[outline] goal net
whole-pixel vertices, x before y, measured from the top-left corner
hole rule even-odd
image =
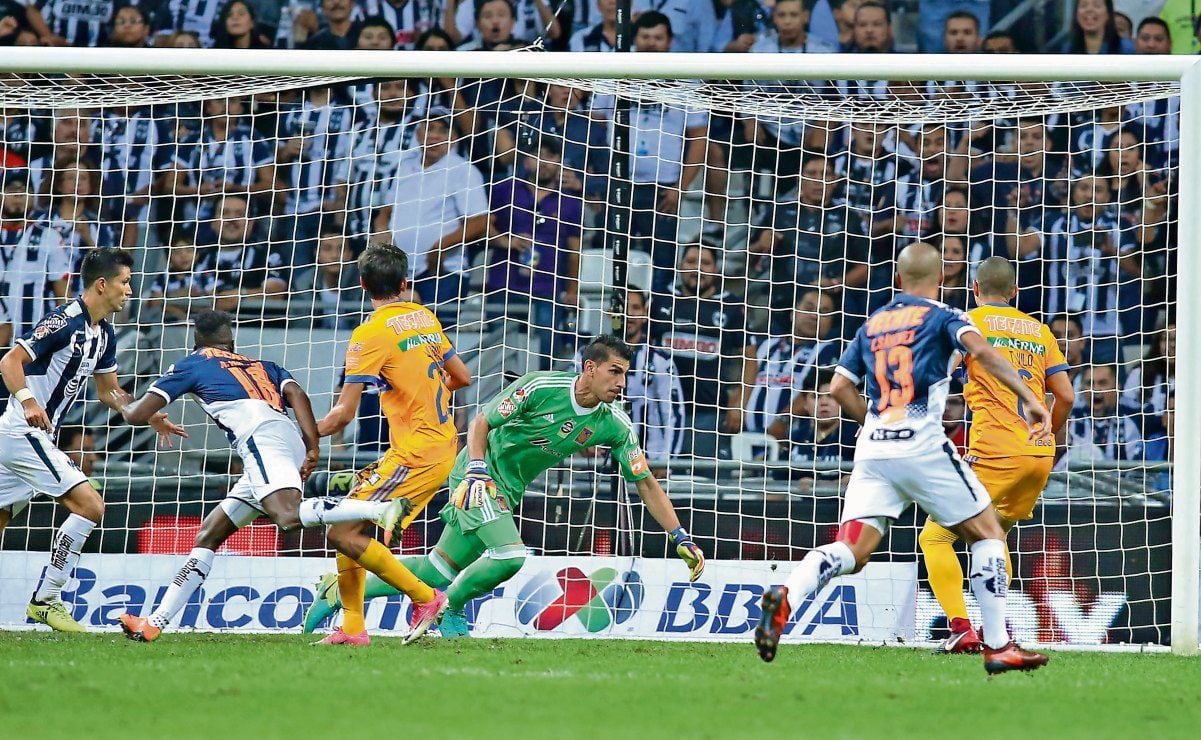
[[[831,368],[866,315],[893,296],[895,256],[907,243],[929,241],[944,254],[944,302],[969,310],[975,269],[990,255],[1012,259],[1018,274],[1017,306],[1051,325],[1076,392],[1063,453],[1033,514],[1009,534],[1014,566],[1009,619],[1019,641],[1082,644],[1168,644],[1172,590],[1172,506],[1180,97],[1175,83],[778,80],[490,79],[21,74],[1,86],[4,288],[16,337],[56,304],[80,293],[75,268],[91,246],[124,246],[135,255],[134,299],[116,321],[122,384],[136,394],[194,346],[188,316],[215,307],[235,314],[239,352],[274,360],[300,380],[321,417],[338,393],[349,333],[372,308],[358,285],[355,256],[375,240],[397,244],[410,255],[413,297],[434,309],[475,378],[449,406],[461,430],[485,401],[530,370],[571,370],[589,337],[617,331],[636,351],[623,404],[684,524],[715,564],[691,587],[657,526],[601,448],[571,458],[534,482],[517,513],[523,538],[537,558],[492,601],[493,634],[567,633],[738,639],[753,627],[759,595],[811,547],[833,540],[857,431],[828,395]],[[85,625],[110,625],[125,609],[149,610],[189,549],[203,519],[242,472],[223,434],[190,399],[167,409],[191,434],[174,449],[156,449],[153,433],[127,426],[97,402],[90,386],[57,438],[102,489],[107,510],[65,596]],[[181,618],[186,627],[294,628],[333,558],[320,530],[281,532],[262,519],[228,541],[203,592]],[[895,523],[870,569],[807,604],[791,636],[801,639],[929,640],[945,636],[946,622],[929,589],[917,539],[925,516],[910,509]],[[39,497],[0,536],[1,621],[18,622],[62,511]],[[348,432],[324,441],[325,458],[305,493],[346,493],[357,471],[383,454],[389,435],[375,394],[368,394]],[[423,553],[437,540],[443,492],[394,546],[399,553]],[[965,452],[970,420],[957,382],[943,414],[949,442]],[[369,611],[369,624],[404,629],[395,596]]]

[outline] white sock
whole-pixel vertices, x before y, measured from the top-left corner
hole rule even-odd
[[[970,580],[972,591],[979,605],[982,614],[984,643],[993,649],[1003,647],[1011,640],[1005,622],[1005,608],[1008,584],[1008,576],[1006,568],[1006,551],[1004,541],[996,539],[979,540],[970,547]]]
[[[373,521],[387,503],[330,497],[304,499],[299,506],[299,516],[303,527],[311,527],[344,523]]]
[[[842,542],[834,542],[811,550],[794,569],[784,584],[788,587],[788,599],[793,612],[799,608],[807,596],[821,589],[833,578],[853,571],[855,567],[855,558],[849,546]]]
[[[164,596],[162,601],[149,618],[150,624],[161,629],[167,626],[178,611],[184,607],[209,574],[215,551],[203,548],[193,548],[188,559],[173,579]]]
[[[46,602],[60,599],[61,592],[77,562],[83,545],[97,523],[73,513],[67,518],[54,536],[49,562],[34,595],[34,599],[40,602]]]

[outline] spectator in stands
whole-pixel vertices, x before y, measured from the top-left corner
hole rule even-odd
[[[532,110],[528,116],[510,124],[512,133],[504,132],[513,139],[512,146],[529,146],[542,137],[551,137],[563,141],[563,190],[591,201],[602,201],[607,193],[608,157],[609,147],[603,125],[588,115],[583,103],[585,91],[564,85],[539,83],[535,94],[542,104]],[[498,131],[498,140],[503,132]]]
[[[96,452],[95,441],[93,434],[83,426],[72,424],[64,424],[58,431],[57,440],[58,446],[71,460],[78,469],[91,479],[99,456]]]
[[[352,329],[360,324],[370,305],[361,287],[354,255],[350,241],[340,228],[331,223],[323,226],[318,248],[316,270],[313,271],[314,327],[331,329],[335,328]]]
[[[1130,17],[1124,13],[1115,11],[1114,16],[1115,27],[1119,37],[1124,40],[1131,40],[1133,36],[1133,23]]]
[[[599,22],[589,27],[582,27],[571,36],[568,46],[569,51],[597,51],[610,52],[615,50],[617,28],[616,23],[617,0],[597,0],[597,6],[599,13]]]
[[[112,47],[131,48],[144,48],[150,45],[151,27],[145,10],[141,5],[131,4],[118,7],[112,18],[111,27],[108,34],[107,45]]]
[[[375,220],[375,231],[408,253],[414,278],[414,288],[428,306],[456,300],[463,294],[463,271],[467,266],[466,246],[484,237],[488,229],[488,201],[482,174],[471,163],[450,148],[450,112],[434,107],[417,126],[416,137],[419,147],[402,153],[392,185]]]
[[[63,108],[54,110],[50,149],[29,163],[28,172],[30,182],[35,190],[43,191],[48,177],[53,170],[74,166],[87,169],[95,166],[88,160],[88,148],[91,142],[91,128],[87,125],[85,114],[78,109]]]
[[[354,40],[353,48],[357,50],[368,50],[385,51],[395,49],[397,44],[397,33],[387,19],[378,15],[371,15],[356,22],[353,31]],[[388,0],[382,0],[386,5]],[[360,6],[355,6],[356,10]]]
[[[857,10],[866,0],[832,0],[831,7],[838,31],[838,43],[841,51],[852,51],[854,46],[854,34],[855,18]]]
[[[1012,222],[1006,222],[1008,227],[1013,226],[1014,231],[1007,230],[1000,235],[977,226],[973,221],[969,207],[969,191],[961,185],[951,185],[946,188],[930,233],[925,238],[933,243],[946,242],[949,238],[955,241],[953,248],[960,256],[955,259],[963,260],[966,269],[963,275],[965,281],[962,286],[970,289],[971,282],[974,278],[976,267],[984,260],[995,255],[1010,256],[1006,239],[1019,237]]]
[[[828,391],[834,374],[830,368],[822,368],[808,374],[797,395],[802,398],[802,413],[796,415],[796,421],[788,431],[790,470],[773,471],[773,478],[794,480],[805,493],[815,480],[836,481],[844,476],[841,468],[848,470],[853,461],[858,426],[849,419],[843,419],[840,407]],[[818,470],[818,465],[826,469]]]
[[[948,439],[961,456],[967,456],[969,437],[968,439],[969,426],[967,422],[967,410],[965,400],[961,392],[955,392],[948,395],[944,409],[942,420],[944,431]]]
[[[416,131],[422,112],[416,107],[420,86],[417,80],[402,78],[379,81],[369,86],[372,102],[361,111],[366,114],[353,131],[349,157],[339,177],[346,182],[347,196],[345,223],[346,233],[356,245],[364,246],[372,232],[372,224],[379,209],[385,205],[383,198],[390,192],[402,153],[416,147]]]
[[[120,239],[113,246],[134,247],[138,242],[139,229],[149,223],[149,206],[151,189],[160,163],[158,144],[163,138],[162,132],[150,109],[144,107],[116,106],[106,108],[101,118],[95,122],[92,137],[99,145],[100,172],[100,216],[104,222],[121,231]]]
[[[148,292],[147,309],[161,312],[165,322],[187,322],[193,302],[204,302],[206,308],[211,308],[216,291],[216,274],[209,258],[186,239],[180,239],[170,250],[166,270],[155,279]]]
[[[888,6],[875,0],[866,0],[855,9],[851,51],[859,53],[884,53],[893,51],[893,31],[891,25],[891,13]]]
[[[998,30],[990,32],[984,37],[981,49],[983,53],[994,54],[1013,54],[1021,52],[1015,38],[1011,33],[1007,31]]]
[[[243,195],[226,195],[220,200],[216,220],[217,224],[211,236],[211,244],[207,243],[215,270],[215,286],[218,297],[216,304],[217,310],[236,312],[242,299],[268,297],[287,292],[290,280],[288,273],[291,266],[278,251],[270,250],[267,244],[255,238],[252,222],[248,215],[248,203]]]
[[[1129,54],[1134,52],[1134,44],[1127,38],[1123,38],[1118,34],[1112,0],[1076,0],[1070,40],[1065,43],[1062,49],[1065,53],[1082,54]]]
[[[972,307],[972,291],[966,241],[965,237],[960,235],[945,235],[940,239],[944,266],[940,300],[944,303],[964,311]]]
[[[69,0],[28,0],[25,19],[38,36],[41,44],[47,46],[63,46],[94,47],[104,45],[107,39],[110,20],[113,16],[115,0],[98,0],[92,3],[73,2]]]
[[[30,110],[0,107],[0,169],[4,170],[25,168],[29,165],[32,155],[31,150],[39,140],[39,134]]]
[[[1136,54],[1172,54],[1172,40],[1169,25],[1162,19],[1155,16],[1150,16],[1141,20],[1138,26],[1136,35],[1133,40]]]
[[[263,37],[258,29],[254,12],[246,0],[230,0],[218,13],[212,32],[213,44],[216,48],[231,49],[245,49],[270,48],[271,44]],[[349,0],[339,0],[345,3]]]
[[[176,31],[176,35],[182,33],[195,36],[203,48],[214,47],[214,33],[217,29],[217,16],[225,6],[225,0],[168,0],[166,12],[161,14],[156,28]]]
[[[419,97],[415,104],[417,110],[425,111],[434,107],[442,107],[455,113],[455,121],[460,133],[470,132],[474,117],[462,94],[456,77],[436,77],[428,80],[424,79],[419,80]],[[455,47],[448,34],[440,27],[434,27],[423,33],[414,45],[417,50],[428,51],[452,51]]]
[[[70,265],[59,235],[45,218],[39,218],[27,171],[16,169],[3,171],[3,193],[0,205],[0,347],[9,346],[13,338],[30,331],[50,308],[63,302],[67,296]],[[54,295],[54,300],[46,300],[46,295]]]
[[[510,0],[482,0],[474,9],[474,33],[460,35],[457,48],[461,50],[478,51],[507,50],[524,46],[526,41],[518,38],[514,35],[517,24],[516,10]],[[444,27],[454,40],[458,30],[453,23]]]
[[[158,36],[155,43],[155,48],[203,48],[200,38],[195,32],[187,31],[178,31],[167,34]]]
[[[1056,340],[1069,366],[1068,374],[1073,383],[1077,407],[1083,406],[1082,381],[1082,372],[1088,361],[1088,341],[1083,332],[1080,321],[1075,315],[1059,315],[1051,319],[1047,324]]]
[[[1108,364],[1089,365],[1085,370],[1083,384],[1086,390],[1086,399],[1082,408],[1078,407],[1073,413],[1068,426],[1069,457],[1074,460],[1137,460],[1142,458],[1143,442],[1139,425],[1131,416],[1120,410],[1117,378],[1117,366]]]
[[[732,433],[742,430],[743,401],[741,384],[737,385],[727,399],[727,384],[741,377],[744,358],[754,356],[755,347],[746,343],[744,300],[725,291],[721,285],[721,270],[716,251],[708,246],[691,245],[685,248],[677,271],[678,282],[669,295],[656,298],[653,307],[653,334],[668,351],[679,370],[688,420],[686,427],[692,432],[702,432],[686,447],[695,455],[711,455],[716,453],[715,433],[724,414],[723,428]]]
[[[640,101],[632,104],[630,134],[635,149],[631,163],[633,185],[631,199],[633,214],[631,229],[635,247],[651,254],[656,270],[653,292],[666,290],[671,281],[670,269],[677,265],[676,231],[681,197],[700,174],[707,151],[707,114],[697,111],[686,111],[680,107]],[[670,21],[662,13],[648,11],[641,14],[635,24],[635,49],[640,52],[666,52],[671,48],[672,30]],[[594,96],[593,114],[603,120],[612,120],[616,99],[611,95]]]
[[[1126,106],[1124,118],[1141,129],[1143,141],[1148,145],[1147,159],[1157,167],[1171,166],[1176,163],[1179,146],[1179,111],[1180,101],[1178,96],[1171,96],[1131,103]],[[1170,54],[1172,50],[1172,40],[1168,24],[1159,17],[1146,17],[1140,22],[1134,42],[1136,54]]]
[[[668,351],[652,344],[649,328],[649,293],[632,287],[626,294],[626,302],[624,314],[625,340],[634,351],[624,395],[629,404],[631,422],[648,458],[652,460],[665,460],[682,453],[685,439],[684,398],[679,372]],[[574,364],[577,370],[581,367],[582,349],[577,351]]]
[[[9,46],[14,45],[19,31],[23,28],[28,28],[25,5],[17,0],[0,0],[0,46]]]
[[[558,342],[564,311],[575,308],[578,302],[579,253],[583,222],[583,205],[581,199],[562,191],[562,143],[548,136],[541,138],[535,151],[524,157],[522,176],[507,179],[493,186],[490,196],[492,246],[494,262],[489,269],[486,283],[487,293],[500,292],[509,305],[528,306],[531,331],[537,335],[545,365],[559,348]]]
[[[957,169],[965,163],[962,158],[956,158],[957,171],[947,171],[950,163],[946,147],[946,126],[940,123],[927,123],[922,125],[917,137],[916,146],[917,161],[913,170],[896,183],[896,232],[899,237],[918,238],[931,230],[939,203],[943,201],[943,193],[948,181],[961,183],[965,178]]]
[[[981,26],[980,17],[969,10],[956,10],[946,16],[943,31],[943,47],[945,53],[978,53],[981,48]]]
[[[326,27],[307,38],[300,46],[307,49],[328,50],[350,50],[355,44],[355,26],[350,15],[355,5],[354,0],[321,0],[321,15]]]
[[[890,237],[894,230],[896,183],[911,173],[913,168],[909,160],[900,156],[888,147],[889,128],[886,124],[869,122],[851,125],[850,145],[846,152],[833,158],[832,163],[835,174],[845,182],[843,191],[847,204],[859,217],[861,231],[874,240]]]
[[[837,183],[828,158],[813,155],[804,162],[800,189],[775,201],[752,232],[749,250],[752,258],[747,274],[760,280],[753,289],[770,291],[767,304],[775,309],[776,321],[787,320],[798,299],[795,286],[816,285],[831,296],[837,309],[850,315],[862,315],[867,304],[863,290],[867,285],[869,270],[869,244],[861,229],[859,218],[842,202],[835,202]],[[785,327],[775,322],[774,327],[778,332]]]
[[[781,336],[768,336],[759,343],[753,356],[744,360],[743,383],[750,389],[747,395],[744,427],[748,431],[769,433],[781,440],[788,439],[790,425],[804,414],[800,393],[814,372],[835,365],[840,355],[839,328],[836,324],[837,307],[830,294],[814,287],[803,291],[794,308],[790,330]]]
[[[1130,371],[1123,386],[1122,397],[1122,406],[1150,415],[1161,415],[1167,407],[1168,399],[1174,395],[1175,381],[1175,323],[1169,323],[1153,336],[1141,362],[1137,364]]]
[[[771,33],[773,19],[778,18],[780,2],[776,2],[774,7],[769,11],[760,0],[722,0],[714,5],[717,15],[718,24],[713,43],[713,51],[722,51],[728,53],[741,53],[751,51],[762,35]],[[838,50],[832,44],[831,49]]]
[[[42,216],[61,237],[65,261],[71,276],[76,279],[76,283],[69,286],[69,294],[82,295],[82,285],[78,284],[78,267],[86,251],[97,246],[119,246],[122,232],[119,224],[102,222],[98,212],[99,190],[98,171],[70,166],[52,172],[39,204]]]
[[[694,2],[694,0],[635,0],[635,12],[642,11],[642,15],[653,12],[659,12],[668,19],[668,24],[673,32],[670,51],[677,52],[708,52],[713,50],[713,44],[718,25],[716,13],[712,2]]]
[[[443,20],[444,0],[363,0],[355,5],[351,16],[352,20],[365,24],[368,19],[380,18],[394,31],[392,37],[389,41],[389,48],[412,49],[422,33],[434,28],[440,29]]]
[[[1144,453],[1146,461],[1174,461],[1174,394],[1165,398],[1165,406],[1146,438],[1144,444]],[[1151,492],[1168,493],[1172,492],[1172,470],[1168,469],[1152,475],[1150,484]]]
[[[925,53],[956,53],[951,44],[955,39],[947,33],[951,26],[950,19],[955,18],[962,18],[966,15],[975,19],[975,38],[978,46],[980,36],[988,30],[991,12],[991,0],[922,0],[918,4],[917,33],[918,51]]]
[[[494,4],[502,0],[448,0],[443,18],[443,27],[457,43],[467,43],[461,48],[469,48],[491,34],[494,38],[503,32],[499,28],[509,25],[508,31],[503,33],[503,38],[522,44],[541,38],[551,42],[557,41],[569,32],[560,22],[547,0],[504,0],[509,7],[508,12]]]
[[[810,37],[808,30],[810,13],[806,0],[777,0],[771,16],[771,21],[775,29],[775,34],[764,34],[755,41],[750,51],[760,53],[832,53],[839,52],[838,48],[819,39]],[[737,38],[731,43],[739,43]]]
[[[331,86],[307,88],[302,103],[290,105],[282,114],[281,137],[275,153],[277,180],[282,188],[283,214],[275,218],[271,226],[271,240],[293,255],[291,262],[299,266],[311,266],[315,260],[316,245],[322,212],[339,213],[347,203],[343,162],[349,157],[352,126],[357,110],[337,98]]]

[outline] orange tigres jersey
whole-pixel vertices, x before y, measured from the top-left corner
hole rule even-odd
[[[965,361],[968,377],[964,392],[966,402],[972,414],[968,454],[980,458],[993,458],[1017,456],[1054,456],[1054,440],[1042,440],[1039,445],[1028,442],[1029,430],[1016,395],[985,371],[969,356]],[[1047,376],[1068,370],[1068,366],[1049,328],[1030,316],[1008,305],[988,304],[972,310],[969,315],[988,342],[1010,360],[1015,369],[1039,398],[1045,398]]]
[[[396,302],[379,307],[352,333],[346,355],[346,382],[378,383],[381,407],[390,428],[390,446],[418,462],[425,458],[454,453],[457,447],[456,431],[449,409],[451,393],[444,385],[441,369],[444,362],[456,353],[436,316],[427,308],[411,302]]]

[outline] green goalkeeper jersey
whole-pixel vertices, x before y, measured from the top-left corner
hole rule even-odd
[[[651,473],[628,415],[615,404],[601,403],[592,408],[579,407],[574,397],[575,372],[529,372],[509,386],[485,406],[482,412],[490,425],[486,455],[488,470],[511,510],[515,510],[526,489],[535,478],[564,459],[597,444],[610,447],[624,477],[631,482],[647,478]],[[452,491],[463,478],[469,455],[464,448],[459,454],[450,477]]]

